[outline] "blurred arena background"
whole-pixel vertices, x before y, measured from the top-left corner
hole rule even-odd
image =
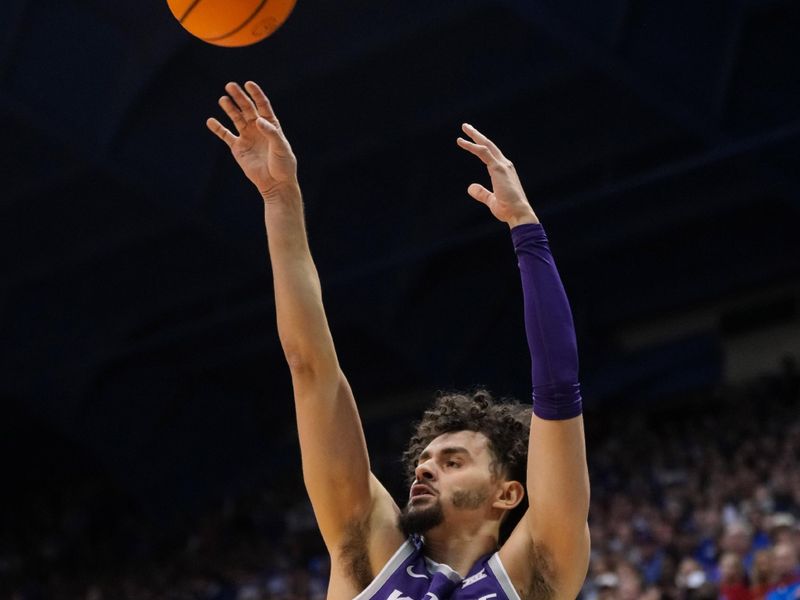
[[[163,1],[5,0],[0,18],[0,138],[2,145],[0,324],[0,597],[17,600],[134,598],[277,599],[324,598],[327,562],[301,485],[289,377],[278,342],[260,201],[223,146],[204,127],[227,80],[256,79],[269,94],[299,159],[309,230],[340,358],[361,406],[375,470],[400,499],[405,493],[398,460],[414,419],[437,390],[484,385],[500,396],[528,397],[530,384],[516,264],[507,232],[464,192],[484,172],[454,145],[461,121],[469,120],[492,137],[517,166],[529,196],[549,232],[578,327],[592,482],[593,557],[583,599],[700,598],[759,600],[773,591],[788,599],[798,572],[800,483],[800,3],[792,0],[659,1],[653,0],[440,0],[436,2],[299,2],[291,18],[271,39],[247,49],[222,49],[202,44],[181,30]]]

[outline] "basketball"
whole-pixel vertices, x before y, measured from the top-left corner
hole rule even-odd
[[[210,44],[227,47],[237,47],[251,45],[264,39],[277,30],[287,20],[297,0],[167,0],[171,12],[183,27],[194,36]]]

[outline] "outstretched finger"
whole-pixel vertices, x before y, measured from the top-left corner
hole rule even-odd
[[[476,183],[471,183],[467,190],[468,194],[476,200],[484,204],[489,204],[494,196],[493,192],[492,192],[480,184]]]
[[[277,127],[279,123],[270,102],[268,98],[258,84],[252,81],[247,81],[245,84],[245,88],[248,92],[255,102],[256,107],[260,116],[266,118],[269,122]]]
[[[248,125],[241,112],[231,98],[227,96],[224,96],[219,99],[219,104],[226,114],[231,120],[239,133]]]
[[[254,121],[258,116],[255,105],[251,99],[237,83],[233,82],[229,82],[225,87],[225,89],[233,99],[247,122]]]
[[[504,156],[497,146],[487,137],[470,124],[464,123],[462,126],[462,130],[476,142],[479,144],[487,147],[496,159],[500,160],[504,158]]]
[[[497,160],[488,147],[484,145],[479,145],[459,137],[457,140],[457,145],[478,157],[485,165],[489,166],[497,161]]]
[[[209,129],[230,147],[231,147],[236,138],[237,137],[221,124],[217,119],[212,117],[212,118],[207,119],[206,124]]]

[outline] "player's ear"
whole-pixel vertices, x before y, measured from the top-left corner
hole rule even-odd
[[[513,480],[501,482],[499,486],[493,507],[500,508],[506,510],[510,510],[518,506],[523,499],[525,494],[525,490],[523,485],[518,481]]]

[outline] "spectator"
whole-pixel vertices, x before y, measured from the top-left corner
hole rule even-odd
[[[753,600],[764,600],[766,596],[773,587],[775,579],[773,560],[773,550],[770,548],[762,550],[756,552],[754,556],[753,565],[750,571],[750,587]]]
[[[795,543],[796,520],[792,514],[783,512],[772,515],[769,520],[770,530],[770,537],[774,545],[786,542],[793,544]],[[800,549],[795,548],[796,551]]]
[[[595,600],[619,600],[618,588],[619,586],[619,577],[613,572],[608,572],[598,575],[593,582],[596,593]]]
[[[753,534],[750,527],[745,523],[739,520],[735,520],[727,525],[721,542],[720,547],[723,553],[734,553],[740,556],[746,568],[752,567],[753,553]]]
[[[617,593],[618,600],[638,600],[642,593],[642,579],[641,575],[633,565],[624,561],[617,567],[617,574],[619,582]]]
[[[701,564],[693,558],[688,557],[683,559],[679,565],[676,577],[676,584],[678,597],[682,600],[694,600],[698,597],[698,593],[708,581],[706,574]]]
[[[794,600],[800,597],[800,570],[798,564],[797,552],[793,544],[789,542],[780,542],[774,547],[773,556],[776,580],[771,591],[766,595],[766,600]]]
[[[719,564],[720,582],[719,589],[720,600],[753,600],[753,594],[748,584],[743,560],[739,555],[733,552],[726,552],[721,558]]]

